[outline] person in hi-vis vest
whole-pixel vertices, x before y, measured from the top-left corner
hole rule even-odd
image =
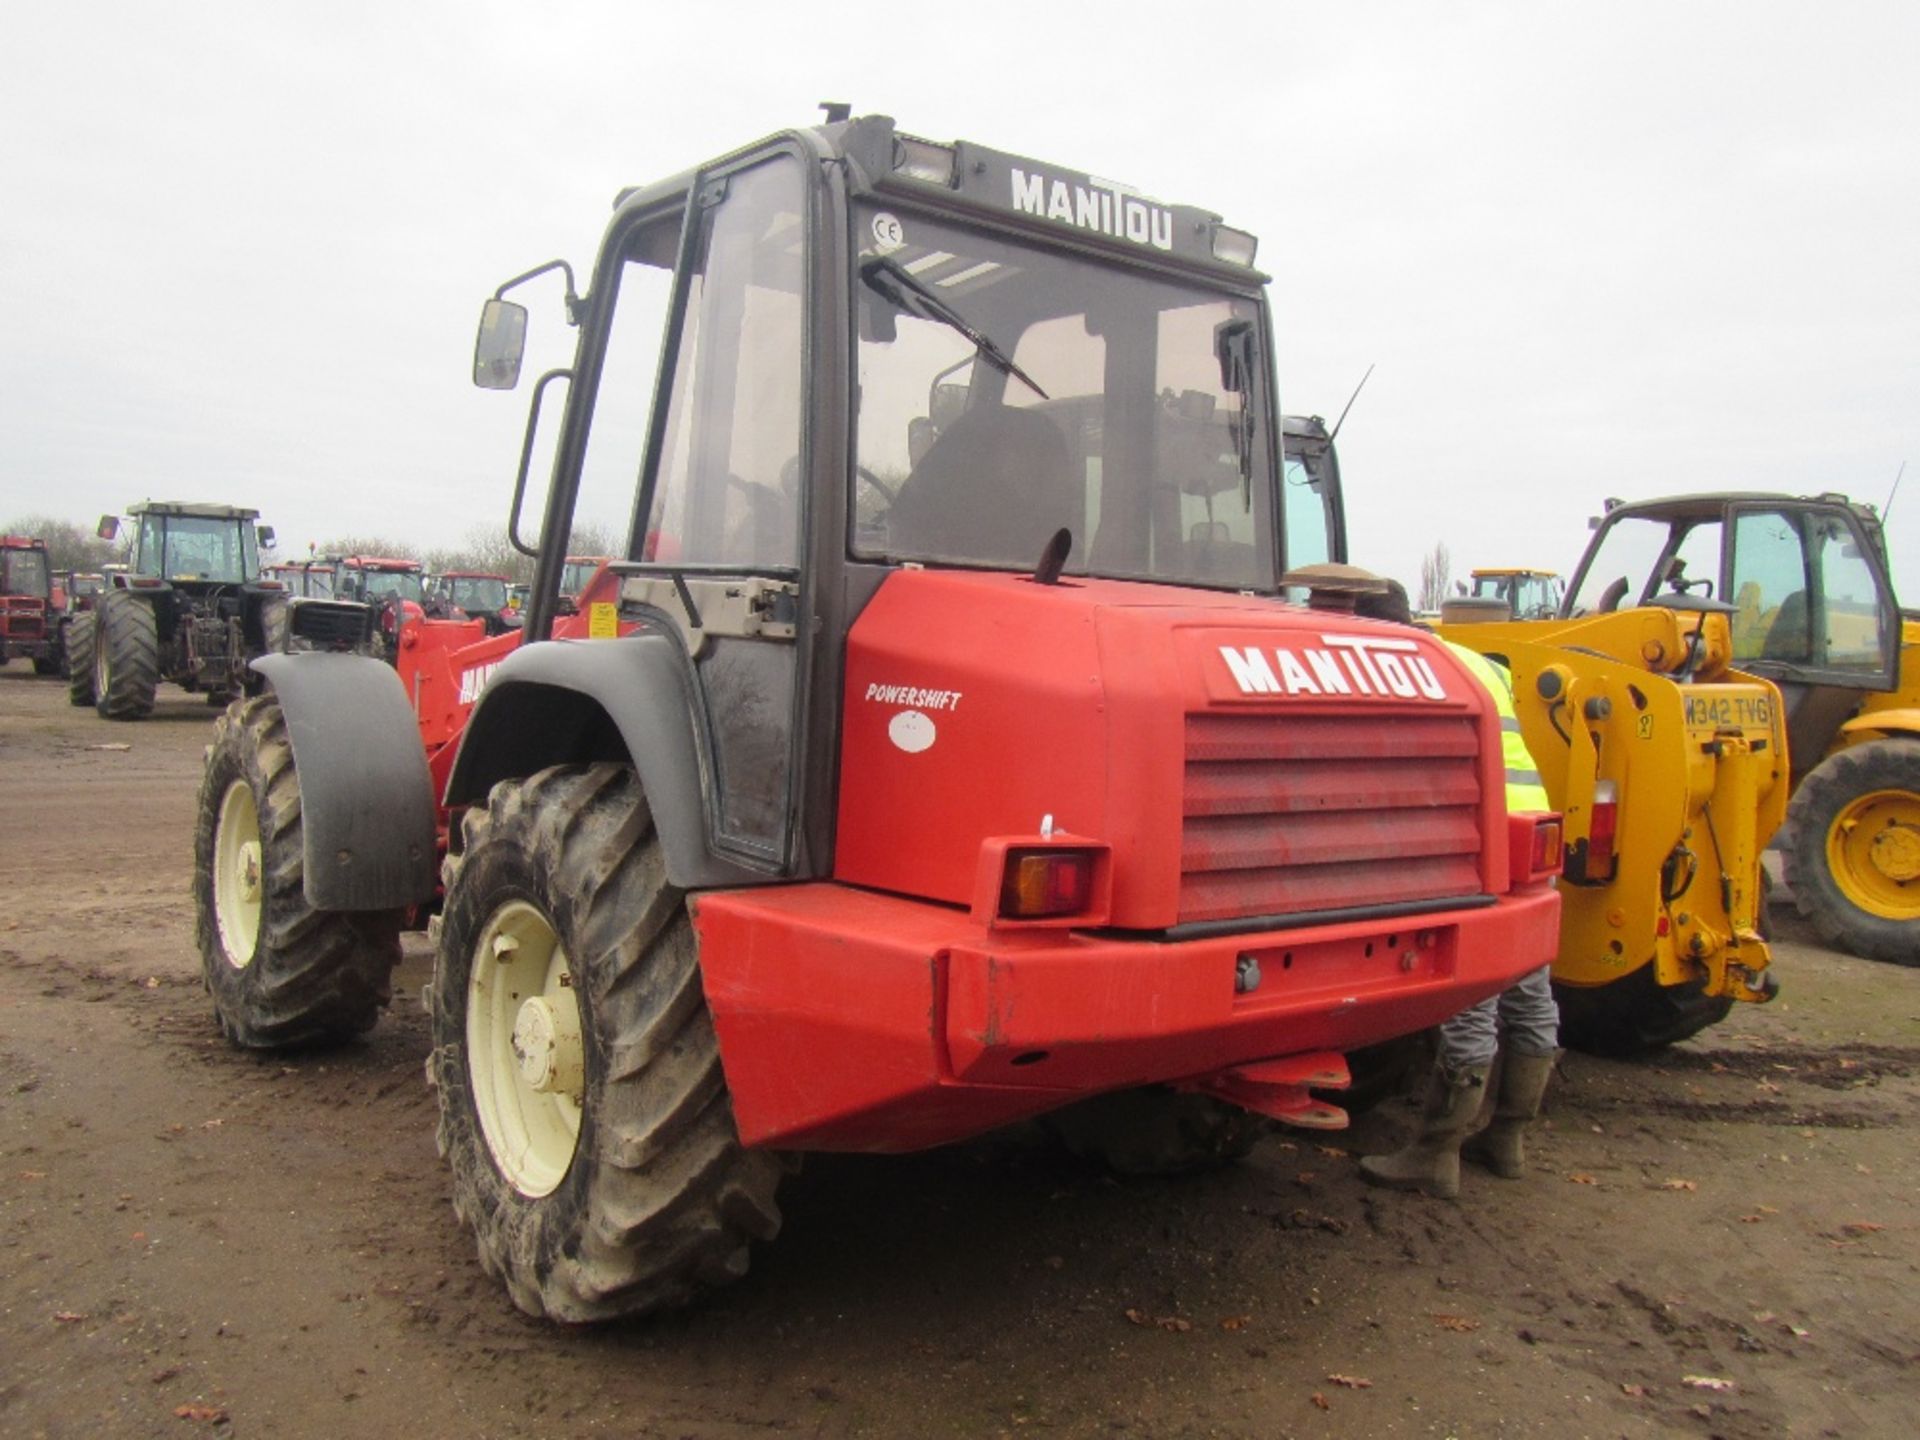
[[[1558,1014],[1550,983],[1550,967],[1543,965],[1503,992],[1454,1016],[1439,1027],[1436,1063],[1430,1078],[1416,1136],[1401,1150],[1360,1160],[1362,1175],[1371,1183],[1451,1198],[1458,1194],[1462,1153],[1502,1178],[1517,1179],[1524,1173],[1523,1134],[1537,1115],[1557,1057]],[[1476,653],[1450,643],[1450,648],[1490,695],[1500,718],[1508,813],[1553,810],[1520,730],[1507,671]],[[1358,596],[1356,614],[1408,624],[1411,618],[1406,592],[1397,582],[1388,581],[1386,594]],[[1470,1140],[1466,1135],[1478,1116],[1502,1037],[1505,1049],[1491,1123]]]

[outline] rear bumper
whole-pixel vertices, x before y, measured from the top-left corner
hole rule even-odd
[[[1107,1090],[1203,1077],[1260,1060],[1320,1051],[1349,1051],[1431,1026],[1553,959],[1560,897],[1544,882],[1478,909],[1171,942],[1092,936],[1057,930],[986,930],[961,911],[826,883],[703,893],[692,901],[703,975],[741,1138],[750,1145],[815,1150],[908,1151],[946,1143]],[[1259,984],[1237,989],[1245,957],[1258,964]]]

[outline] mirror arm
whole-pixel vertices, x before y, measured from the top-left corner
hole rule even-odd
[[[565,259],[557,259],[545,263],[504,282],[494,292],[494,299],[503,299],[508,291],[528,281],[555,270],[563,273],[565,286],[564,302],[568,324],[577,327],[585,307],[584,299],[576,294],[574,271]]]
[[[508,540],[517,551],[530,558],[538,558],[538,549],[527,545],[519,536],[519,525],[539,417],[546,387],[552,381],[563,378],[571,382],[573,377],[570,369],[561,368],[548,371],[538,379],[530,397],[529,414],[519,461],[509,516]]]

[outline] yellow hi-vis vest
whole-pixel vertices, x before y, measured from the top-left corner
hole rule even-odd
[[[1488,692],[1499,715],[1505,771],[1506,804],[1509,813],[1528,811],[1550,811],[1555,808],[1547,795],[1535,762],[1524,741],[1513,700],[1510,677],[1507,670],[1467,647],[1448,642],[1449,647]]]

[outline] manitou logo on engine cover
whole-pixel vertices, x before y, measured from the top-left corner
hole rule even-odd
[[[1287,647],[1219,646],[1219,653],[1241,694],[1332,697],[1349,696],[1414,699],[1443,702],[1451,698],[1436,671],[1415,641],[1357,635],[1321,634],[1321,647]]]
[[[464,671],[460,677],[459,692],[459,703],[463,705],[473,705],[500,662],[495,661]]]

